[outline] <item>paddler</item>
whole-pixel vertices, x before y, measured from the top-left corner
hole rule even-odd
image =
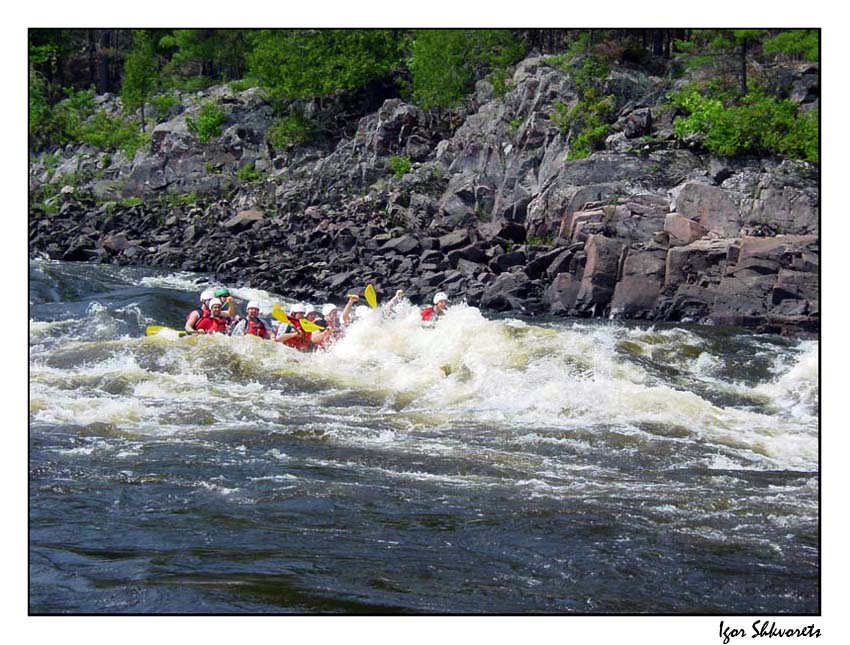
[[[234,324],[230,332],[232,336],[249,335],[254,335],[264,339],[269,338],[268,328],[263,320],[259,316],[260,310],[258,301],[249,301],[246,308],[246,317],[240,320]]]
[[[189,313],[184,328],[187,333],[196,333],[197,329],[196,328],[198,322],[203,318],[210,316],[209,302],[214,296],[214,291],[211,289],[206,289],[200,295],[200,301],[201,305],[200,309],[196,309]]]
[[[229,318],[222,315],[222,303],[218,298],[214,298],[209,301],[210,315],[199,320],[195,327],[195,332],[204,334],[221,333],[227,333],[229,325]]]
[[[274,340],[301,351],[309,351],[311,347],[310,337],[312,335],[301,328],[300,320],[305,317],[306,307],[302,304],[295,304],[291,309],[287,316],[291,324],[281,324],[278,329],[276,336]]]
[[[233,318],[237,317],[237,313],[235,303],[232,295],[226,287],[219,287],[214,290],[214,297],[219,298],[222,303],[222,316],[226,318]]]
[[[396,292],[392,299],[391,299],[386,303],[382,306],[382,314],[386,316],[390,315],[393,311],[393,310],[403,297],[404,291],[400,289],[396,291]]]
[[[322,306],[322,318],[314,322],[324,327],[324,331],[319,331],[311,333],[311,343],[319,348],[325,349],[338,340],[344,332],[342,320],[340,318],[340,312],[336,305],[329,303]],[[346,307],[350,310],[350,306]]]
[[[427,307],[421,311],[421,321],[430,321],[444,314],[448,303],[448,296],[443,292],[438,292],[433,299],[433,306]]]
[[[359,301],[359,296],[355,294],[349,294],[347,303],[343,310],[341,317],[342,325],[344,327],[350,325],[352,321],[352,310],[355,303]]]

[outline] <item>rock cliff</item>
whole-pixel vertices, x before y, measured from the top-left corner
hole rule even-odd
[[[440,117],[393,98],[359,120],[339,114],[334,135],[282,150],[273,149],[265,136],[275,116],[258,89],[236,92],[221,86],[200,95],[184,95],[167,120],[153,128],[150,146],[130,159],[120,154],[109,157],[74,146],[30,161],[30,188],[67,185],[45,205],[34,203],[30,213],[30,251],[61,259],[142,264],[216,273],[222,281],[268,288],[299,299],[334,300],[370,281],[385,295],[403,288],[412,300],[425,302],[437,289],[486,309],[539,314],[618,317],[742,326],[775,332],[819,330],[819,168],[813,164],[774,159],[719,159],[682,146],[673,138],[673,111],[664,100],[676,83],[632,69],[614,68],[605,88],[616,97],[617,120],[603,150],[578,161],[566,161],[569,145],[553,117],[555,104],[575,105],[578,97],[574,80],[542,58],[528,58],[515,67],[503,97],[483,80],[465,108]],[[215,101],[228,115],[220,137],[202,145],[187,123],[207,101]],[[788,97],[800,103],[817,101],[817,72],[808,66],[788,72]],[[258,180],[241,182],[246,166]]]

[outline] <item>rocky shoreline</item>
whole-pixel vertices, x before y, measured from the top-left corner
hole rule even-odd
[[[47,203],[31,203],[29,222],[30,255],[68,260],[138,264],[215,273],[222,282],[269,289],[298,299],[341,301],[346,293],[371,281],[384,297],[401,288],[415,302],[425,302],[438,290],[485,310],[587,317],[591,316],[738,326],[774,333],[817,333],[819,329],[819,168],[814,164],[768,159],[720,160],[680,146],[672,134],[675,114],[663,99],[676,84],[634,69],[614,68],[606,84],[615,97],[619,116],[604,150],[579,161],[565,161],[569,145],[552,117],[556,102],[572,106],[578,99],[574,80],[542,58],[529,58],[515,66],[503,97],[486,81],[479,82],[475,98],[464,110],[438,118],[396,98],[387,100],[376,112],[342,122],[337,139],[275,151],[265,139],[274,115],[257,90],[234,91],[224,86],[182,98],[177,109],[153,129],[150,147],[129,159],[119,154],[107,159],[90,149],[71,147],[30,160],[30,189],[58,188]],[[221,138],[202,145],[186,123],[209,100],[228,110]],[[788,96],[805,106],[817,102],[818,66],[806,65],[787,71]],[[236,179],[247,166],[260,178],[249,182]]]

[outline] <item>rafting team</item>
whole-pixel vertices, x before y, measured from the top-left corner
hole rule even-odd
[[[190,334],[207,334],[220,333],[234,336],[251,335],[281,343],[302,351],[309,351],[315,348],[326,348],[340,337],[356,315],[354,304],[360,300],[358,295],[350,294],[342,312],[333,304],[324,304],[319,312],[312,305],[296,304],[280,316],[274,315],[282,322],[273,329],[260,318],[259,302],[252,300],[247,303],[245,317],[237,314],[235,301],[226,287],[204,290],[200,295],[201,306],[188,314],[185,325],[185,331]],[[448,304],[448,295],[440,291],[433,297],[433,304],[420,311],[421,321],[432,322],[444,313]],[[392,299],[382,307],[384,312],[391,310],[403,296],[403,291],[399,290]],[[369,309],[359,305],[358,310]]]

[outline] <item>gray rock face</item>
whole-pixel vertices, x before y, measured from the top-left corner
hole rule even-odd
[[[276,151],[265,136],[275,117],[258,90],[237,93],[219,86],[200,96],[181,96],[178,108],[153,128],[150,147],[130,158],[119,152],[106,159],[92,148],[68,146],[51,159],[35,158],[30,167],[31,189],[76,174],[75,186],[30,213],[30,251],[80,261],[139,263],[219,273],[220,278],[278,290],[299,298],[335,298],[372,280],[381,295],[404,289],[411,298],[430,298],[438,288],[486,309],[745,325],[769,331],[819,328],[819,170],[813,164],[767,159],[723,159],[678,147],[673,134],[675,112],[667,108],[663,79],[615,66],[604,89],[614,95],[618,113],[605,149],[575,162],[566,159],[570,143],[553,118],[558,104],[570,109],[579,101],[574,80],[540,56],[516,64],[503,97],[487,81],[479,82],[474,99],[448,117],[389,98],[372,114],[350,116],[336,136]],[[780,78],[786,96],[810,108],[820,99],[817,66],[799,66]],[[187,123],[210,100],[227,113],[221,136],[202,144]],[[262,182],[239,184],[237,171],[248,164],[264,174]],[[407,158],[411,168],[398,178],[389,163],[392,156]],[[196,193],[191,207],[159,198]],[[142,205],[120,204],[119,197],[142,197]],[[104,105],[115,112],[118,102],[104,99]]]

